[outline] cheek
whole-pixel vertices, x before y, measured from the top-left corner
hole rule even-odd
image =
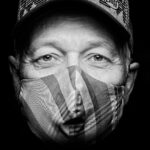
[[[59,70],[61,70],[65,67],[62,65],[58,67],[48,68],[43,68],[43,69],[39,67],[37,67],[30,63],[24,63],[26,64],[22,64],[20,68],[21,72],[23,78],[28,79],[32,79],[41,78],[49,75],[54,74]]]
[[[23,78],[27,79],[30,78],[38,78],[39,76],[38,70],[37,72],[32,65],[28,64],[22,64],[21,69],[20,67],[21,72],[21,76],[22,74]]]
[[[92,76],[94,78],[101,81],[106,83],[108,84],[112,84],[117,85],[123,83],[125,75],[125,67],[124,67],[120,65],[116,66],[114,66],[110,68],[106,69],[87,69],[86,72]]]
[[[112,84],[116,85],[121,84],[124,80],[126,72],[125,66],[119,65],[115,65],[105,69],[99,68],[92,68],[84,66],[85,67],[81,66],[81,70],[82,68],[83,70],[94,78],[101,81],[106,83],[108,84]],[[23,78],[34,78],[32,79],[44,77],[49,75],[54,74],[59,71],[63,71],[63,69],[67,66],[63,65],[63,64],[58,67],[50,68],[43,68],[45,69],[38,68],[33,65],[30,63],[23,63],[20,68]]]

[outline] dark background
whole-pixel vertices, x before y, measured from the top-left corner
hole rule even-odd
[[[145,149],[149,144],[149,126],[150,104],[149,106],[150,97],[149,99],[150,90],[149,86],[150,82],[150,37],[149,30],[150,32],[150,27],[148,24],[150,17],[148,0],[142,1],[130,0],[131,11],[130,13],[133,25],[134,37],[134,54],[135,60],[140,63],[140,67],[136,81],[135,86],[128,103],[125,107],[123,116],[121,119],[119,124],[113,133],[101,143],[98,144],[99,149],[104,148],[115,148],[119,149],[126,148],[136,148]],[[1,138],[1,144],[5,146],[1,149],[16,149],[31,148],[31,146],[36,149],[42,149],[42,145],[30,132],[27,128],[20,114],[20,110],[18,110],[18,106],[13,96],[13,92],[11,84],[11,77],[9,73],[8,60],[8,53],[12,50],[12,46],[11,33],[16,20],[17,8],[17,0],[10,0],[1,3],[1,19],[0,23],[1,27],[0,35],[1,39],[1,52],[0,57],[1,62],[0,69],[2,77],[1,78],[1,96],[0,100],[1,116],[1,125],[2,125],[0,134]],[[49,148],[52,149],[51,145]]]

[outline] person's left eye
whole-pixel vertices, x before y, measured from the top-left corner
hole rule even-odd
[[[104,62],[110,61],[109,58],[106,57],[102,55],[98,54],[94,54],[87,59],[93,62],[103,62],[106,61]]]
[[[102,56],[98,54],[95,55],[90,58],[90,59],[94,61],[103,61],[105,58]]]
[[[89,65],[90,65],[94,67],[94,66],[97,67],[102,67],[102,68],[107,66],[110,65],[111,61],[109,58],[100,54],[89,54],[87,59],[86,59]]]

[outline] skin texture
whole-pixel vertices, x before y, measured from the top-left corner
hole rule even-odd
[[[122,83],[124,79],[125,75],[125,71],[126,69],[118,53],[118,48],[114,41],[113,36],[102,26],[97,27],[94,23],[90,22],[89,23],[82,21],[78,21],[76,22],[72,20],[59,19],[51,24],[50,22],[38,28],[33,34],[29,48],[28,53],[24,56],[22,65],[21,66],[21,71],[24,78],[40,78],[57,72],[61,68],[65,68],[69,66],[76,65],[80,66],[84,71],[89,73],[92,76],[104,82],[113,84],[117,85]]]
[[[115,41],[115,37],[101,24],[97,24],[91,20],[85,20],[85,18],[80,18],[80,20],[65,18],[61,18],[55,18],[51,20],[44,22],[37,27],[33,32],[30,38],[30,42],[29,46],[21,59],[17,57],[11,56],[9,57],[10,63],[10,67],[13,77],[15,86],[19,80],[18,75],[18,70],[21,74],[21,77],[25,79],[36,79],[44,77],[49,75],[54,74],[61,69],[64,69],[70,66],[76,65],[93,77],[99,80],[108,84],[118,85],[122,85],[126,79],[125,85],[127,100],[133,88],[138,66],[138,63],[129,64],[129,61],[121,59],[124,57],[121,57],[119,52],[120,48]]]
[[[15,88],[19,86],[20,78],[35,79],[40,78],[57,72],[60,68],[62,69],[73,65],[77,65],[86,72],[95,78],[100,80],[109,84],[120,85],[124,82],[125,83],[127,99],[125,103],[127,102],[130,95],[133,89],[135,80],[137,75],[137,71],[139,67],[139,63],[135,62],[130,63],[130,61],[126,59],[121,59],[125,56],[120,55],[119,50],[120,50],[119,43],[115,39],[114,35],[108,30],[102,22],[97,23],[90,18],[84,17],[73,18],[69,18],[61,16],[57,17],[54,16],[53,18],[48,18],[44,23],[43,21],[39,23],[28,38],[30,42],[25,51],[23,57],[18,54],[14,56],[9,56],[10,68],[12,75],[14,83]]]

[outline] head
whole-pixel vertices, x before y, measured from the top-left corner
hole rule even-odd
[[[78,141],[86,142],[95,139],[98,134],[100,137],[110,124],[114,127],[119,119],[122,115],[123,106],[127,103],[130,94],[133,88],[137,72],[138,64],[132,60],[131,49],[131,44],[128,38],[112,21],[106,19],[103,14],[95,15],[95,13],[89,13],[89,11],[76,11],[72,9],[65,10],[62,6],[59,11],[47,12],[35,19],[34,22],[26,27],[26,32],[21,35],[19,34],[15,40],[15,48],[14,55],[9,57],[12,75],[14,80],[14,84],[17,88],[16,92],[21,102],[29,120],[30,126],[33,132],[43,139],[50,139],[59,142],[74,142],[77,136]],[[35,110],[32,103],[36,103],[38,97],[31,101],[32,89],[34,88],[43,95],[48,91],[47,87],[49,87],[51,93],[40,101],[46,111],[42,110],[39,105]],[[104,124],[102,128],[94,125],[90,128],[91,117],[95,119],[105,117],[109,111],[113,113],[106,119],[99,123],[101,127]],[[54,105],[55,98],[59,96],[61,100],[58,103],[62,101],[62,97],[60,96],[60,92],[56,92],[59,87],[64,99],[66,106],[63,104],[58,110],[59,104]],[[116,118],[113,105],[115,102],[119,104],[121,98],[121,107],[116,105],[120,109],[116,120]],[[111,93],[115,88],[122,89],[118,95],[113,95],[115,91]],[[81,134],[83,129],[85,134],[89,135],[87,139]],[[113,101],[112,96],[121,97]],[[110,101],[110,108],[105,106]],[[71,133],[67,133],[71,130],[78,130]],[[37,116],[43,116],[43,120]],[[63,109],[64,110],[65,118],[63,115]],[[54,83],[54,77],[57,79]],[[97,104],[99,108],[95,109]],[[78,94],[81,98],[79,101]],[[71,82],[73,86],[69,86]],[[88,87],[93,87],[92,90]],[[94,97],[92,93],[95,93]],[[38,111],[41,113],[38,115]],[[51,128],[50,130],[46,128]]]

